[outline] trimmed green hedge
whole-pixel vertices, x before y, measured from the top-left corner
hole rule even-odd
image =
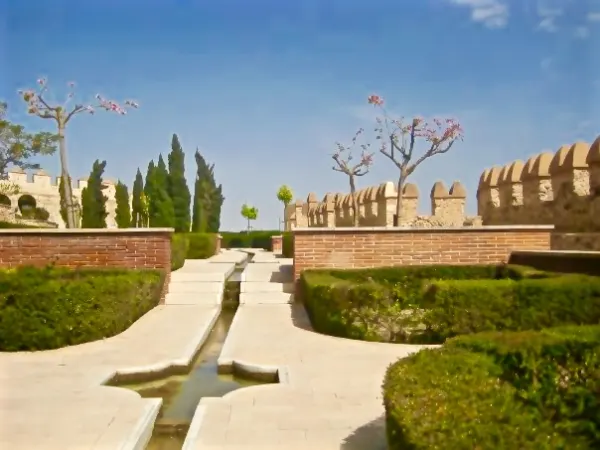
[[[272,252],[272,244],[271,240],[272,236],[277,236],[282,234],[282,231],[268,230],[263,231],[257,230],[258,231],[242,232],[222,232],[218,233],[222,236],[221,244],[222,248],[261,248]]]
[[[187,234],[183,233],[176,233],[172,235],[171,244],[171,270],[176,270],[180,268],[184,265],[185,260],[187,256],[189,245],[189,240]]]
[[[536,331],[483,333],[451,339],[441,349],[421,351],[390,366],[386,374],[383,389],[389,450],[422,449],[540,450],[600,448],[600,325],[592,326],[566,327]]]
[[[74,270],[50,267],[44,268],[22,267],[17,269],[0,270],[0,351],[26,351],[51,349],[88,342],[113,336],[125,330],[140,317],[159,303],[164,277],[160,271],[115,269],[106,270],[94,269],[80,269]]]
[[[0,221],[0,229],[22,229],[41,228],[36,226],[19,224],[8,222],[4,222]]]
[[[284,232],[286,233],[282,233],[282,256],[286,258],[294,258],[294,238],[293,233],[289,232]]]
[[[600,278],[578,275],[563,275],[547,273],[524,267],[503,265],[499,266],[416,266],[362,270],[305,271],[301,276],[300,290],[307,312],[316,331],[331,335],[356,339],[387,342],[442,343],[447,338],[461,334],[498,330],[521,330],[573,324],[594,324],[600,322]]]
[[[187,236],[189,244],[188,245],[187,259],[206,259],[214,255],[215,255],[217,242],[217,235],[213,233],[188,233]]]

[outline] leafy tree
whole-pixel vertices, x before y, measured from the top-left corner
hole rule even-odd
[[[18,186],[11,182],[7,181],[7,172],[10,166],[15,166],[24,169],[39,169],[39,164],[31,163],[30,159],[39,155],[48,155],[53,154],[56,150],[56,145],[59,136],[46,132],[31,133],[27,132],[23,126],[10,122],[6,117],[7,107],[6,103],[0,102],[0,194],[7,195],[15,195],[19,193]]]
[[[463,139],[463,131],[459,122],[453,118],[439,119],[434,119],[429,122],[420,117],[415,117],[407,123],[401,119],[391,119],[384,107],[384,99],[377,95],[370,95],[367,102],[380,110],[381,116],[377,118],[377,138],[381,143],[379,152],[392,161],[399,171],[399,175],[397,183],[397,194],[396,215],[394,219],[394,225],[399,225],[402,217],[403,189],[407,179],[421,163],[433,156],[446,153],[451,149],[456,141]],[[419,139],[426,141],[426,149],[413,163],[415,146]]]
[[[106,216],[107,218],[106,203],[107,199],[103,192],[105,188],[102,177],[106,165],[106,161],[95,160],[92,170],[88,179],[88,186],[82,190],[82,228],[106,228]]]
[[[136,228],[145,226],[142,216],[142,199],[144,187],[144,179],[138,167],[132,191],[131,220],[131,226]]]
[[[169,195],[173,204],[175,220],[175,231],[180,232],[189,232],[191,223],[190,210],[191,195],[185,177],[185,155],[180,143],[177,135],[173,133],[171,147],[171,152],[168,156],[169,178]]]
[[[222,192],[222,185],[216,185],[214,174],[214,164],[209,166],[197,149],[194,157],[197,164],[197,170],[194,193],[192,229],[193,232],[218,232],[220,227],[220,218],[222,206],[224,199]]]
[[[64,181],[62,177],[60,177],[59,187],[60,201],[60,214],[62,219],[65,224],[67,224],[67,210],[66,203],[64,195],[66,190],[65,190],[63,185]],[[76,220],[75,224],[78,225],[80,221],[81,207],[78,202],[77,198],[73,195],[72,201],[74,208],[75,212]],[[71,180],[68,181],[73,185],[72,184]]]
[[[368,173],[373,161],[373,153],[368,153],[369,144],[360,144],[362,151],[361,156],[358,162],[352,164],[353,158],[352,151],[357,144],[358,137],[363,133],[364,129],[359,129],[353,138],[351,146],[345,146],[337,142],[337,151],[331,156],[336,164],[332,169],[339,172],[343,173],[348,176],[353,207],[353,226],[359,227],[359,214],[358,203],[356,193],[356,177],[364,176]]]
[[[129,228],[131,225],[131,210],[129,200],[129,195],[127,186],[120,181],[116,185],[115,197],[116,203],[115,217],[118,228]]]
[[[67,161],[65,133],[67,125],[73,117],[81,113],[93,114],[96,108],[124,115],[128,111],[124,108],[138,108],[138,103],[129,100],[125,101],[124,107],[111,100],[104,99],[100,94],[96,95],[96,105],[77,103],[69,108],[69,104],[75,95],[74,91],[75,83],[68,83],[69,91],[65,100],[62,104],[51,104],[46,96],[48,89],[46,78],[39,78],[37,82],[37,89],[20,90],[19,93],[27,105],[28,113],[44,119],[50,119],[56,121],[61,167],[61,177],[66,180],[70,178]],[[67,227],[73,229],[76,225],[76,212],[72,199],[72,188],[70,183],[63,183],[65,191],[64,196],[67,215]]]
[[[161,154],[157,165],[155,166],[153,160],[149,164],[144,193],[148,203],[148,223],[150,227],[174,227],[174,217],[173,204],[168,194],[168,173],[163,159]]]
[[[279,189],[277,193],[277,197],[279,201],[283,203],[284,207],[284,215],[283,213],[284,222],[287,227],[286,214],[287,207],[293,199],[293,193],[290,187],[286,185],[282,185]]]
[[[247,231],[249,232],[251,228],[250,225],[250,221],[255,220],[257,219],[258,215],[258,209],[255,207],[244,204],[241,209],[241,214],[247,221]]]

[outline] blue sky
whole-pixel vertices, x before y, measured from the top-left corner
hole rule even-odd
[[[50,122],[27,116],[15,92],[20,88],[32,87],[39,76],[47,76],[57,99],[62,99],[68,81],[77,81],[79,100],[91,100],[97,92],[115,100],[136,99],[141,108],[124,117],[105,113],[75,118],[68,129],[69,168],[73,177],[87,176],[95,158],[107,159],[107,178],[121,179],[130,186],[139,166],[144,174],[149,160],[168,152],[172,133],[178,133],[186,154],[188,182],[193,189],[195,169],[193,154],[196,147],[215,168],[217,179],[223,184],[226,198],[222,219],[223,229],[240,229],[246,225],[239,211],[244,201],[259,207],[256,228],[277,228],[282,209],[276,198],[277,188],[284,182],[292,187],[296,197],[305,199],[308,193],[348,192],[346,177],[331,170],[335,141],[349,142],[358,127],[372,128],[373,110],[365,103],[368,95],[376,92],[387,99],[390,110],[397,115],[455,115],[463,124],[466,138],[446,155],[433,158],[422,165],[411,180],[420,186],[423,213],[428,212],[428,193],[435,180],[461,180],[469,190],[468,209],[475,213],[475,193],[480,172],[487,167],[508,162],[579,140],[592,141],[600,132],[600,1],[588,0],[289,0],[160,1],[156,0],[0,0],[0,98],[9,102],[9,117],[35,130],[50,128]],[[360,188],[396,179],[396,169],[378,154],[371,172],[359,180]],[[54,175],[59,173],[58,155],[41,159],[42,166]]]

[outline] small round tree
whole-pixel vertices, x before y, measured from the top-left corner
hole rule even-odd
[[[290,187],[286,185],[282,185],[279,189],[277,193],[277,197],[279,201],[283,203],[284,207],[284,213],[283,215],[285,227],[285,231],[287,231],[287,225],[288,221],[286,219],[286,213],[287,207],[291,202],[293,198],[293,193]]]
[[[47,97],[48,91],[48,84],[45,78],[37,79],[38,89],[19,90],[19,93],[27,105],[28,113],[44,119],[50,119],[56,121],[61,167],[61,176],[63,180],[71,180],[68,169],[65,133],[68,124],[73,117],[81,113],[93,114],[96,108],[124,115],[127,107],[138,108],[138,103],[126,100],[123,107],[111,100],[107,100],[97,93],[95,104],[79,104],[69,107],[69,103],[74,97],[75,82],[68,83],[69,91],[65,101],[61,104],[50,102]],[[68,228],[76,228],[76,210],[73,203],[72,187],[70,182],[63,183],[65,208]]]
[[[251,227],[250,228],[250,223],[252,220],[256,220],[258,215],[258,209],[255,207],[244,204],[241,209],[241,214],[247,221],[247,232],[249,232]]]

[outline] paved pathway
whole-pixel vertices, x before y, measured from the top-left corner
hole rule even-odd
[[[121,450],[143,449],[150,434],[161,403],[161,399],[143,399],[135,392],[124,389],[100,386],[116,373],[139,372],[163,369],[170,366],[187,365],[210,330],[219,313],[224,278],[245,255],[239,252],[225,251],[219,255],[206,261],[186,261],[184,267],[172,274],[166,304],[154,308],[123,333],[113,338],[61,349],[39,352],[0,353],[0,448],[15,450]]]
[[[417,346],[371,343],[329,337],[313,333],[302,306],[290,304],[289,283],[292,277],[291,260],[277,259],[270,253],[259,252],[243,274],[241,302],[219,360],[220,365],[233,365],[250,370],[279,371],[281,383],[246,388],[229,393],[225,397],[203,399],[197,409],[183,450],[269,450],[274,449],[301,450],[377,450],[386,448],[381,395],[381,385],[384,373],[390,363],[419,349]]]

